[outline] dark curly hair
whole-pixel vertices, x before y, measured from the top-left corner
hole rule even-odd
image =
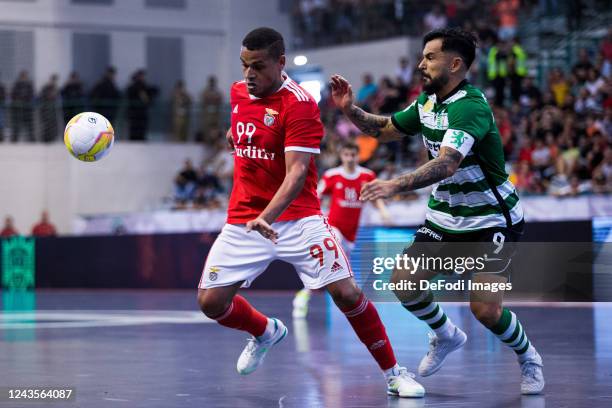
[[[478,41],[475,35],[465,30],[458,28],[445,28],[432,31],[425,35],[423,39],[423,47],[427,43],[438,38],[442,40],[441,51],[453,51],[460,55],[466,66],[469,69],[475,58],[476,49],[478,46]]]
[[[249,32],[244,38],[242,42],[243,46],[252,51],[257,50],[267,50],[270,57],[276,59],[280,58],[280,56],[285,54],[285,44],[282,35],[277,31],[271,28],[265,27],[260,27]]]

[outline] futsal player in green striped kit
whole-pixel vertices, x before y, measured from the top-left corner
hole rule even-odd
[[[458,29],[444,29],[429,32],[423,39],[423,57],[418,67],[423,76],[423,92],[410,106],[389,118],[368,113],[354,105],[353,91],[349,83],[338,74],[331,77],[333,101],[353,123],[365,133],[378,137],[382,141],[396,140],[403,136],[421,134],[431,160],[415,170],[388,181],[376,180],[362,186],[361,200],[374,200],[434,185],[428,205],[425,222],[415,234],[415,244],[438,242],[442,244],[479,242],[485,244],[488,255],[498,260],[487,264],[486,273],[474,274],[472,282],[504,283],[509,280],[513,252],[509,244],[518,241],[523,231],[523,212],[517,193],[506,172],[501,139],[490,108],[483,93],[466,81],[467,72],[475,58],[476,40],[471,33]],[[470,307],[475,317],[517,355],[522,377],[521,394],[537,394],[542,392],[544,384],[542,359],[531,342],[516,315],[502,305],[503,292],[471,292]],[[447,355],[463,346],[467,338],[466,334],[453,324],[430,291],[395,292],[405,309],[429,325],[435,334],[430,336],[430,350],[421,362],[418,371],[421,376],[429,376],[440,369]],[[413,274],[406,270],[396,269],[390,281],[431,279],[437,275],[437,271],[423,270]],[[411,253],[410,246],[405,252],[417,257],[421,253]]]

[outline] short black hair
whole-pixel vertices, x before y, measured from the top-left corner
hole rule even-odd
[[[432,31],[425,35],[423,42],[423,47],[430,41],[437,39],[441,39],[442,41],[441,51],[452,51],[458,53],[466,65],[468,70],[475,58],[476,50],[478,43],[476,36],[470,32],[459,28],[445,28]]]
[[[269,55],[273,58],[277,60],[280,56],[285,54],[285,46],[283,37],[279,32],[271,28],[265,27],[260,27],[249,32],[244,38],[241,44],[249,50],[267,50]]]

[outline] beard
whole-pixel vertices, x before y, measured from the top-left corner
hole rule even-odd
[[[449,81],[449,75],[446,73],[441,73],[440,75],[434,78],[428,77],[429,82],[423,84],[423,90],[428,94],[432,94],[437,92],[441,90]]]

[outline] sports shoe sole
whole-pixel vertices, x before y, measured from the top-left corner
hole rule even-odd
[[[406,395],[400,396],[398,392],[387,390],[387,395],[394,396],[402,398],[423,398],[425,394],[424,392],[422,393],[411,395]]]

